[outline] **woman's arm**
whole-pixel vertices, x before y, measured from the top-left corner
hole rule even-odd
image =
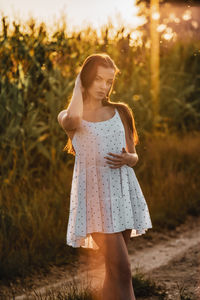
[[[128,161],[127,165],[131,167],[135,166],[139,160],[138,155],[136,152],[135,143],[134,145],[133,135],[129,128],[127,124],[126,119],[124,119],[123,115],[121,115],[123,124],[124,125],[125,133],[126,144],[126,148],[125,152],[127,152],[128,157]]]
[[[67,109],[60,112],[57,117],[59,124],[64,130],[73,130],[80,126],[81,118],[82,120],[83,108],[83,101],[82,94],[83,88],[81,83],[80,74],[81,73],[79,73],[76,79],[72,97],[69,105]]]
[[[132,136],[130,138],[129,134],[126,139],[126,148],[128,156],[128,161],[127,165],[131,167],[135,166],[137,164],[138,160],[139,160],[138,155],[136,152],[136,151],[134,143]]]

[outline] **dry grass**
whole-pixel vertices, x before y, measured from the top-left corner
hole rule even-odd
[[[142,188],[150,209],[155,228],[162,228],[164,227],[173,228],[184,221],[187,214],[198,215],[200,212],[200,196],[199,187],[200,159],[198,154],[200,145],[200,135],[197,133],[191,133],[184,136],[171,135],[167,135],[164,137],[149,136],[147,137],[142,149],[137,149],[140,154],[141,161],[135,170],[140,180]]]

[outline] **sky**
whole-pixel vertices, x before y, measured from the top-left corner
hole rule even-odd
[[[94,28],[98,28],[102,24],[106,24],[109,16],[111,18],[113,25],[118,25],[121,19],[125,26],[131,26],[132,28],[136,28],[138,24],[143,23],[143,20],[137,16],[138,9],[135,5],[135,0],[36,0],[32,1],[28,0],[0,0],[0,13],[9,16],[10,20],[19,18],[21,20],[28,20],[30,16],[32,16],[39,21],[43,21],[50,25],[55,19],[60,20],[63,13],[67,18],[68,29],[70,30],[74,28],[82,28],[91,23]],[[118,21],[116,20],[118,15]]]

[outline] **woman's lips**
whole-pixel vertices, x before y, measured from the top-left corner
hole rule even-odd
[[[105,93],[101,92],[98,92],[98,95],[103,96],[105,96]]]

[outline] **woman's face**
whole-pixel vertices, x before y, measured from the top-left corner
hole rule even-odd
[[[98,66],[97,69],[97,73],[92,84],[87,90],[90,97],[95,99],[97,100],[101,100],[106,97],[112,85],[114,79],[115,71],[113,68],[107,68],[102,66]]]

